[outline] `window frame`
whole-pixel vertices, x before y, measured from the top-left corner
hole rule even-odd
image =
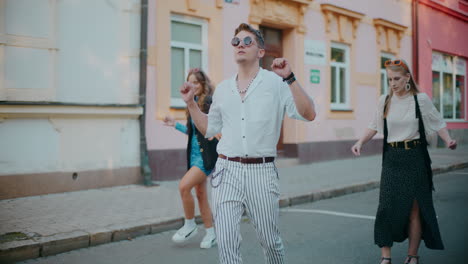
[[[385,67],[380,69],[380,74],[381,82],[380,82],[382,85],[382,75],[384,79],[383,84],[384,82],[384,88],[383,86],[382,88],[380,84],[380,92],[381,95],[388,94],[388,78],[386,69]],[[384,57],[393,60],[395,59],[395,55],[392,53],[386,52],[382,52],[380,53],[379,68],[383,56]]]
[[[179,48],[184,50],[184,80],[187,75],[190,69],[190,50],[195,50],[201,52],[201,68],[206,72],[208,72],[208,22],[204,19],[197,18],[189,16],[175,14],[171,14],[170,23],[170,27],[172,26],[172,22],[178,22],[200,26],[201,26],[201,44],[196,44],[172,40],[172,35],[170,41],[170,52],[172,52],[172,48]],[[186,104],[181,97],[172,97],[172,83],[171,81],[170,92],[170,107],[176,109],[186,109]]]
[[[329,51],[330,53],[330,98],[330,106],[332,111],[351,111],[350,88],[350,49],[351,47],[347,44],[335,42],[331,42]],[[338,102],[341,94],[339,89],[341,82],[339,76],[339,71],[342,67],[345,71],[345,103],[332,103],[332,89],[336,89],[335,92],[335,96],[336,102]],[[332,48],[340,49],[345,51],[345,63],[339,62],[331,62],[332,54]],[[332,87],[332,67],[335,67],[336,75],[337,79],[335,82],[336,87]]]
[[[467,102],[466,98],[467,88],[467,73],[466,75],[467,60],[458,56],[454,56],[443,52],[433,51],[432,54],[438,54],[443,57],[447,56],[452,58],[451,71],[440,68],[432,62],[432,69],[431,73],[436,71],[439,75],[439,109],[437,109],[440,113],[444,120],[450,122],[467,122]],[[452,104],[452,110],[453,118],[445,118],[444,115],[444,93],[443,95],[444,82],[443,78],[444,74],[449,74],[452,78],[452,84],[451,91],[453,95]],[[456,90],[456,76],[461,74],[464,78],[464,82],[465,86],[464,88],[465,94],[465,98],[461,98],[464,102],[463,112],[464,118],[456,118],[456,98],[455,94]],[[456,65],[457,60],[465,60],[465,72],[458,73]]]

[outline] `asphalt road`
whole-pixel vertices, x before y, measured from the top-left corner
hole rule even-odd
[[[280,226],[285,247],[287,263],[304,264],[379,263],[380,250],[373,242],[373,233],[374,217],[378,201],[378,190],[363,192],[282,209]],[[22,263],[48,264],[61,263],[84,263],[115,264],[120,263],[145,264],[188,263],[213,264],[218,263],[217,247],[203,251],[198,245],[204,233],[201,229],[198,235],[192,240],[182,245],[176,245],[171,242],[172,231],[141,237],[128,241],[107,244],[95,247],[77,250],[50,257],[31,260]],[[421,263],[428,264],[436,263],[453,264],[468,263],[468,193],[468,168],[439,175],[435,177],[436,191],[434,195],[435,207],[437,212],[442,236],[446,249],[442,251],[428,250],[422,242],[420,249]],[[256,239],[254,231],[247,218],[243,218],[241,227],[243,240],[242,249],[244,263],[264,263],[263,252]],[[403,263],[406,254],[407,242],[396,244],[392,250],[393,263]]]

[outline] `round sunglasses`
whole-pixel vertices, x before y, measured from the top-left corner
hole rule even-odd
[[[242,40],[244,45],[244,46],[248,47],[252,45],[253,44],[253,40],[249,35]],[[232,46],[236,47],[240,44],[241,40],[240,38],[236,37],[234,37],[231,41]]]

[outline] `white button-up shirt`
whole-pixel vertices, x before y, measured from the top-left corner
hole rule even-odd
[[[208,124],[205,136],[208,138],[214,136],[218,133],[222,133],[222,137],[217,146],[217,153],[230,157],[261,157],[276,156],[276,147],[280,135],[282,122],[286,112],[291,118],[307,121],[298,112],[290,89],[286,83],[276,73],[260,68],[259,72],[251,84],[244,98],[242,99],[237,89],[236,80],[236,75],[220,83],[215,90],[213,97],[213,101],[208,114]]]

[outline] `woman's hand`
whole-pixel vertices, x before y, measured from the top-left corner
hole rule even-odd
[[[448,148],[453,150],[456,149],[457,145],[457,144],[456,140],[451,139],[450,141],[446,142],[446,145]]]
[[[355,156],[360,156],[360,152],[362,145],[359,141],[357,142],[352,146],[351,150]]]
[[[377,131],[369,128],[367,128],[362,137],[352,146],[351,150],[355,156],[360,156],[360,152],[363,144],[365,144],[374,137],[377,133]]]
[[[174,127],[175,125],[175,120],[171,115],[170,117],[169,115],[165,117],[163,121],[164,121],[164,125],[169,126],[170,126]]]
[[[441,129],[436,133],[442,138],[442,139],[445,143],[447,147],[448,148],[453,150],[456,149],[457,145],[457,144],[456,140],[453,140],[450,135],[447,128],[445,127]]]
[[[209,141],[213,140],[215,138],[219,141],[221,138],[221,133],[216,134],[215,136],[208,138]]]

